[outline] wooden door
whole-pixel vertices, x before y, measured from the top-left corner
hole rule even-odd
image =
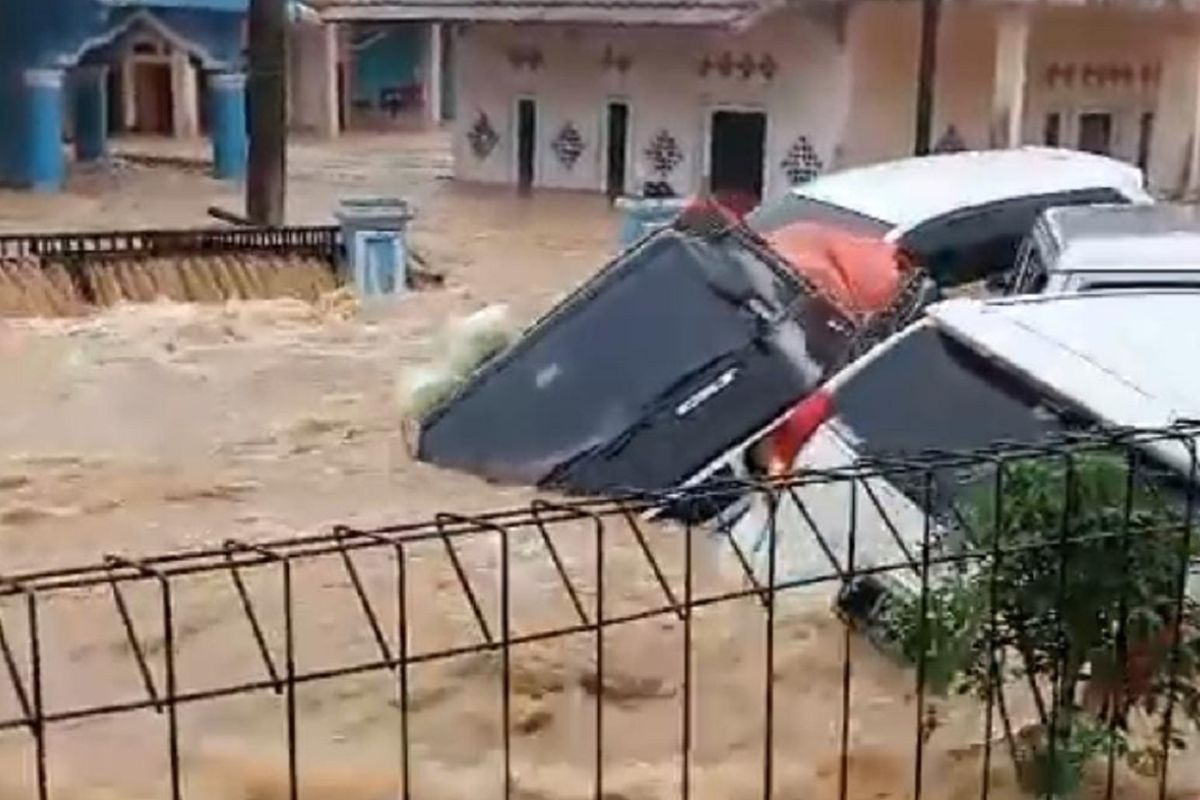
[[[135,68],[136,114],[136,129],[140,134],[169,135],[173,132],[172,93],[172,86],[170,65],[157,63],[138,63]]]

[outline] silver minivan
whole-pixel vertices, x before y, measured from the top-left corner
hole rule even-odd
[[[1144,205],[1106,205],[1057,207],[1042,212],[1019,251],[1011,277],[1002,288],[1007,294],[1065,293],[1124,288],[1175,289],[1200,289],[1200,210],[1193,206],[1166,204]]]

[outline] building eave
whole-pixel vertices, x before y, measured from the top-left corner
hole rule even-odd
[[[615,0],[609,3],[579,2],[562,2],[558,0],[515,0],[511,2],[464,0],[449,0],[427,3],[396,0],[324,0],[318,11],[325,21],[483,22],[526,24],[606,25],[652,27],[732,27],[760,13],[761,5],[756,2],[734,2],[718,5],[699,4],[685,0],[646,3]]]

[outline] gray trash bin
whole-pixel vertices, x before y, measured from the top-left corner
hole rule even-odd
[[[624,213],[618,242],[623,250],[651,231],[671,224],[688,205],[688,200],[684,198],[661,198],[621,197],[616,200],[615,206]]]
[[[414,214],[406,200],[395,198],[355,198],[341,201],[336,215],[342,227],[349,277],[359,295],[382,295],[404,292],[407,285],[407,227]]]

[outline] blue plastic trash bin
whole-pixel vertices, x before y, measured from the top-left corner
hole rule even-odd
[[[659,198],[621,197],[616,200],[615,206],[623,212],[622,223],[619,236],[619,244],[623,250],[653,230],[671,224],[687,206],[687,200],[683,198]]]
[[[360,296],[402,293],[407,288],[407,227],[414,214],[407,201],[396,198],[358,198],[343,200],[339,205],[337,217],[342,227],[349,277]]]

